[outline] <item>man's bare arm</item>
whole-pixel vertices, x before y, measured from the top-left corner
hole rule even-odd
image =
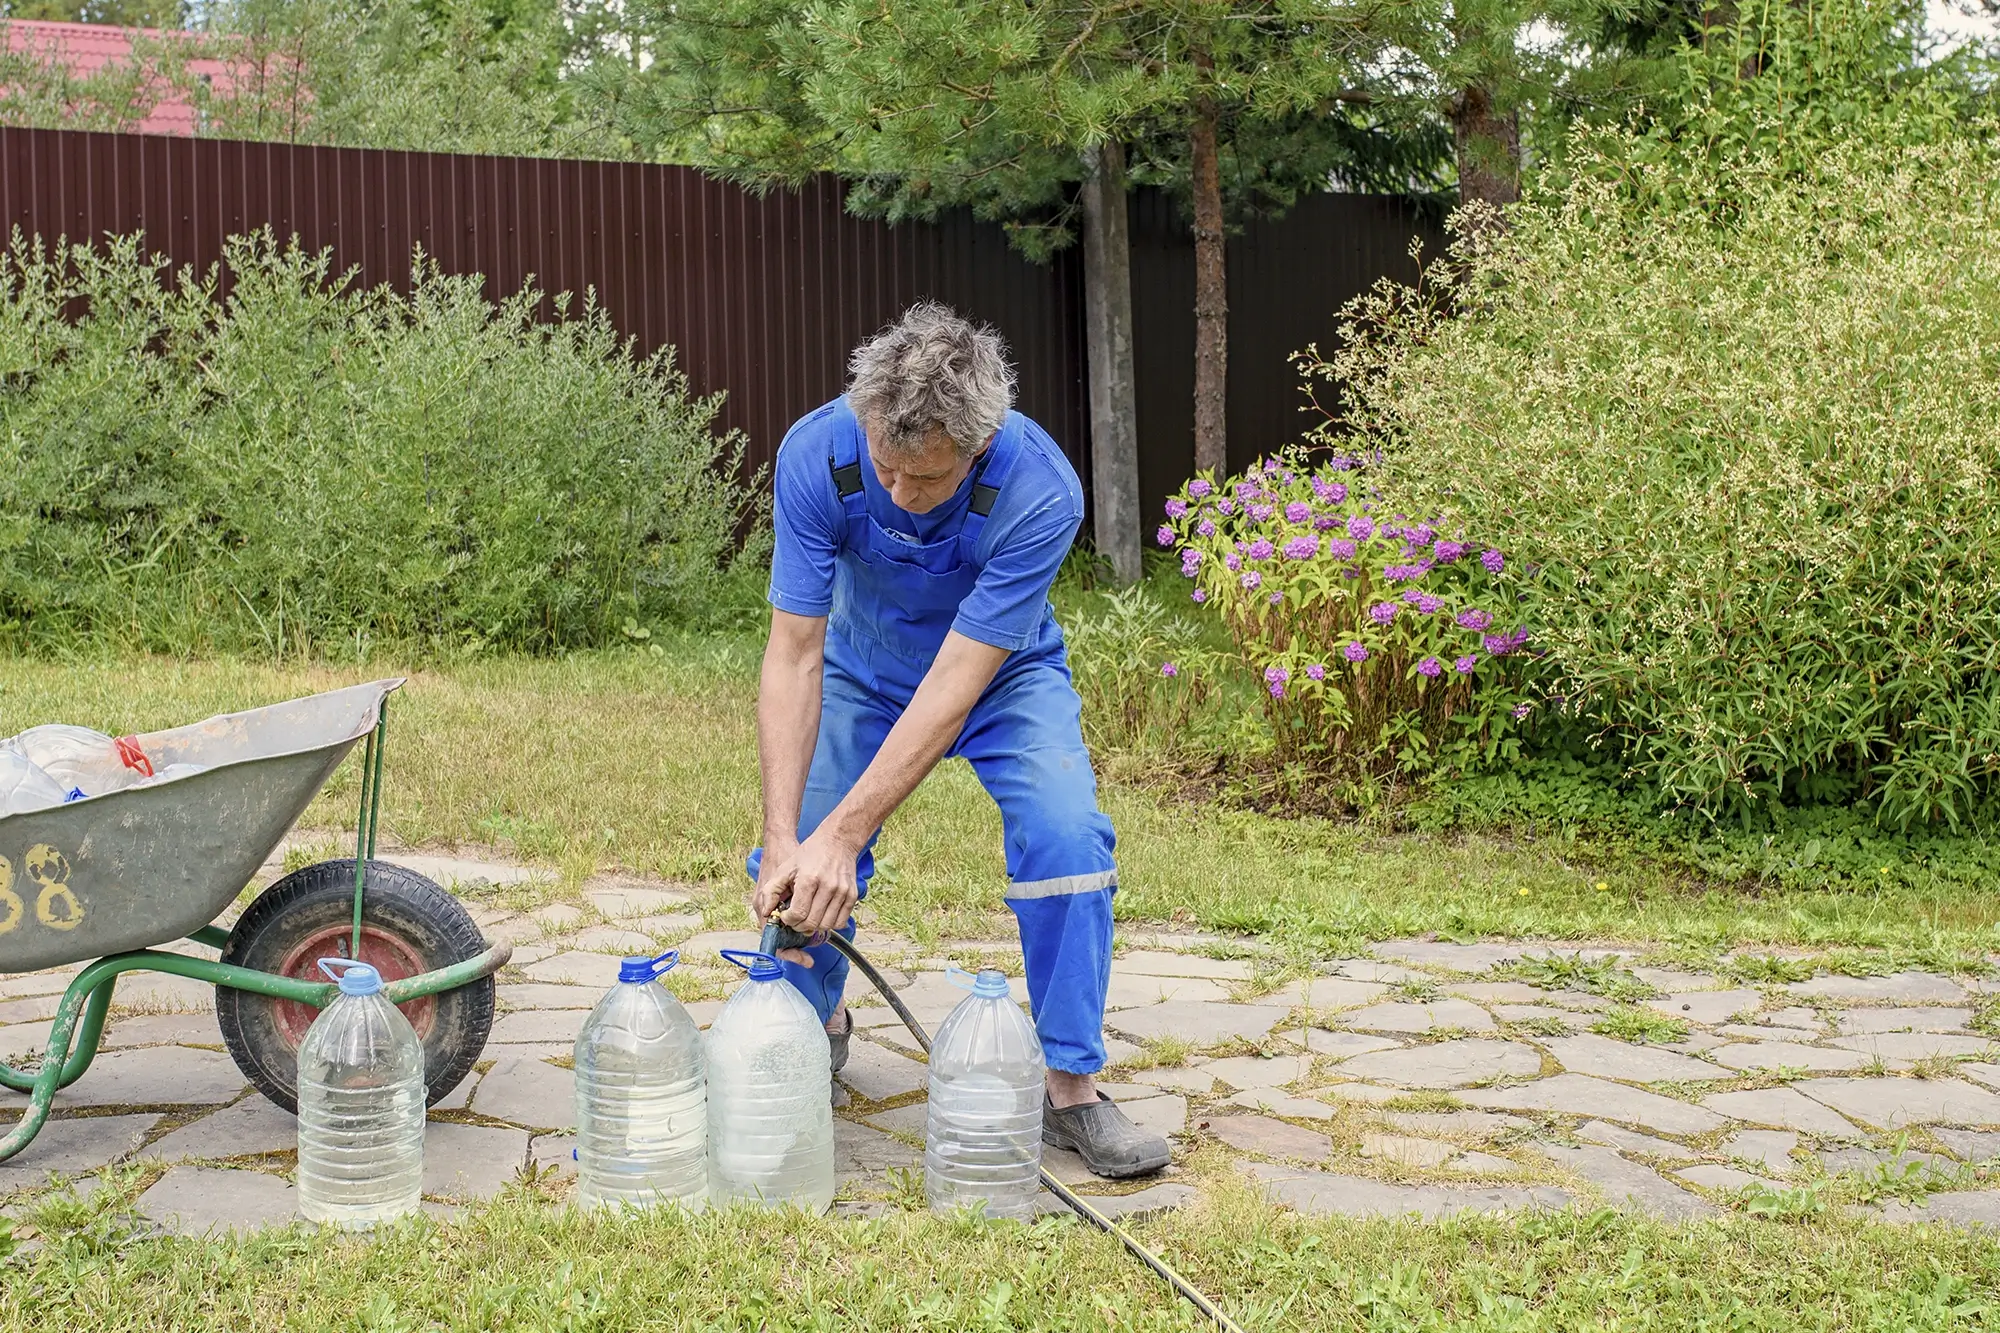
[[[803,795],[820,721],[826,617],[803,617],[774,609],[771,632],[761,666],[757,719],[763,806],[763,858],[759,878],[756,910],[760,919],[767,914],[777,893],[768,889],[793,860],[798,847],[798,827]]]
[[[854,787],[798,850],[789,877],[793,898],[786,918],[798,930],[833,930],[844,924],[858,896],[855,861],[870,836],[916,788],[955,743],[972,708],[1010,654],[1007,650],[978,642],[954,631],[948,637],[911,701]]]

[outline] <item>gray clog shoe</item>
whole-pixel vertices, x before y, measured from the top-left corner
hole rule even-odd
[[[1101,1091],[1096,1102],[1056,1109],[1045,1095],[1042,1136],[1044,1145],[1076,1151],[1094,1174],[1114,1180],[1149,1174],[1167,1166],[1171,1153],[1165,1137],[1146,1132],[1135,1124]]]

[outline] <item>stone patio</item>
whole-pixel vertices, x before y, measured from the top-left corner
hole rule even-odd
[[[1120,1216],[1182,1205],[1231,1176],[1302,1212],[1417,1216],[1606,1204],[1682,1219],[1717,1215],[1747,1189],[1780,1191],[1846,1172],[1925,1181],[1870,1209],[1885,1221],[2000,1226],[2000,1043],[1990,1035],[1996,982],[1911,972],[1751,988],[1715,975],[1637,966],[1624,979],[1653,987],[1649,1010],[1687,1025],[1685,1036],[1649,1045],[1594,1031],[1610,1001],[1509,978],[1507,965],[1535,953],[1618,958],[1617,946],[1389,940],[1365,958],[1326,961],[1310,976],[1280,973],[1258,943],[1152,932],[1113,963],[1104,1086],[1139,1123],[1172,1137],[1176,1160],[1163,1177],[1120,1185],[1095,1180],[1071,1154],[1050,1152],[1048,1166]],[[698,904],[674,885],[593,881],[579,898],[516,914],[491,904],[477,886],[525,883],[522,868],[458,857],[395,857],[472,895],[481,928],[518,946],[498,989],[500,1013],[479,1069],[432,1113],[423,1189],[437,1212],[492,1196],[523,1178],[567,1175],[573,1116],[569,1045],[626,951],[681,946],[686,961],[672,979],[704,1027],[741,977],[712,951],[755,943],[747,930],[703,931]],[[137,1208],[158,1227],[194,1231],[269,1226],[292,1218],[293,1119],[252,1092],[227,1055],[200,988],[146,988],[131,1011],[122,985],[104,1051],[33,1145],[0,1168],[0,1201],[13,1214],[40,1192],[82,1184],[111,1163],[141,1163],[150,1174]],[[920,1166],[926,1071],[914,1042],[885,1005],[856,989],[853,1057],[833,1087],[841,1211],[877,1211],[900,1193],[889,1173]],[[961,941],[929,948],[864,930],[862,945],[933,1028],[961,996],[941,975],[946,961],[1019,955],[1011,940]],[[19,1059],[36,1049],[69,970],[0,979],[0,1055]],[[0,1123],[16,1119],[24,1097],[0,1091]]]

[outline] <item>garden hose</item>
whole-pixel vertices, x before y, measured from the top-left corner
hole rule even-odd
[[[1217,1307],[1215,1303],[1156,1254],[1056,1178],[1045,1168],[1038,1168],[1041,1184],[1086,1222],[1116,1238],[1130,1252],[1225,1333],[1245,1333],[1239,1325]],[[837,934],[805,936],[783,924],[775,910],[767,921],[759,947],[762,952],[775,954],[778,950],[800,948],[823,942],[832,946],[866,977],[906,1026],[927,1056],[932,1047],[929,1035],[892,986],[849,940]]]

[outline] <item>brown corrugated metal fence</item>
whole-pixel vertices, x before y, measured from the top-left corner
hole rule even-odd
[[[224,238],[266,227],[359,270],[361,282],[406,284],[415,247],[449,273],[481,273],[496,300],[532,282],[545,293],[594,291],[616,326],[647,353],[669,343],[697,392],[727,391],[722,421],[747,433],[752,462],[768,461],[791,421],[840,391],[847,350],[919,297],[937,298],[1002,330],[1018,359],[1021,409],[1042,422],[1084,472],[1089,450],[1081,259],[1074,249],[1039,267],[1010,250],[1002,229],[954,211],[933,225],[889,225],[847,215],[840,181],[817,176],[798,191],[758,195],[677,166],[416,153],[0,127],[0,219],[25,235],[80,240],[144,231],[148,248],[203,271],[220,259]],[[1238,462],[1298,436],[1297,382],[1285,357],[1309,341],[1331,342],[1334,310],[1385,272],[1408,276],[1407,238],[1428,230],[1400,200],[1339,195],[1307,199],[1282,221],[1253,224],[1231,243],[1230,455]],[[1153,504],[1185,476],[1191,462],[1192,262],[1187,226],[1163,196],[1140,191],[1133,202],[1133,270],[1142,493]]]

